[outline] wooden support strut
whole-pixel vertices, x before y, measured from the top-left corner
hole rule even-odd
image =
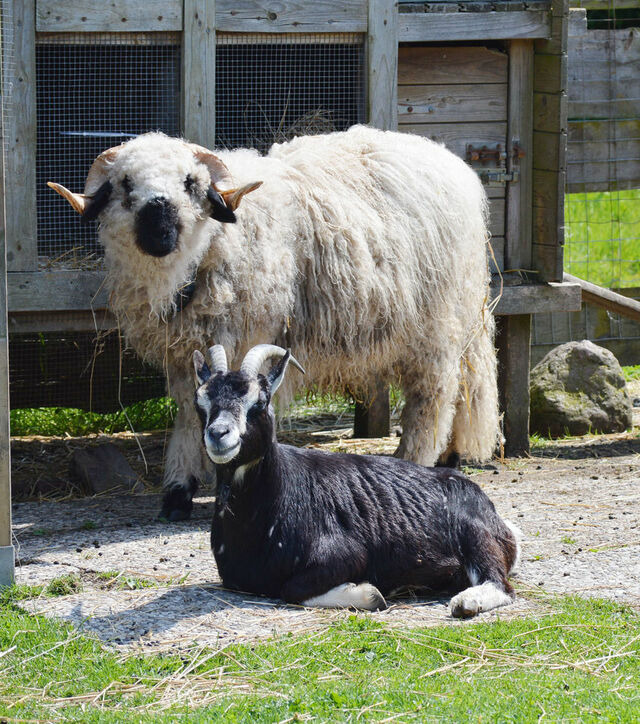
[[[616,313],[636,321],[640,321],[640,302],[589,282],[569,274],[565,273],[563,278],[565,282],[577,283],[582,288],[582,302],[605,308],[608,311]]]

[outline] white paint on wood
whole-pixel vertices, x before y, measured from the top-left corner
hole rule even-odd
[[[182,0],[110,0],[106,2],[102,0],[36,0],[36,28],[38,32],[93,32],[178,31],[182,30]]]

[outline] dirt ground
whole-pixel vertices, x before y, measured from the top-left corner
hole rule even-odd
[[[160,504],[158,485],[167,437],[163,432],[134,437],[126,434],[77,439],[17,439],[13,441],[14,533],[18,559],[17,583],[41,585],[71,573],[81,589],[54,597],[44,594],[22,603],[28,610],[68,620],[116,648],[163,650],[201,645],[220,646],[291,631],[309,631],[350,613],[310,610],[223,590],[208,543],[213,500],[210,491],[201,491],[189,522],[170,524],[155,520]],[[543,592],[607,597],[640,607],[640,429],[631,433],[583,438],[549,444],[533,450],[529,458],[500,460],[466,471],[493,499],[500,513],[523,530],[523,562],[515,580],[519,595],[515,605],[480,616],[488,620],[545,611]],[[94,445],[109,440],[120,448],[145,485],[145,494],[80,498],[81,490],[68,474],[70,458],[79,445]],[[303,429],[283,431],[280,440],[343,451],[392,453],[398,439],[350,440],[350,418],[309,420]],[[445,599],[419,599],[395,600],[387,611],[371,615],[392,625],[465,625],[448,618]]]

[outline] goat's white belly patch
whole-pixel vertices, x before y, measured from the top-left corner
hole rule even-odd
[[[350,607],[367,610],[380,610],[386,608],[386,603],[382,595],[375,586],[368,583],[356,584],[349,582],[335,587],[323,594],[303,601],[303,605],[311,607],[338,608],[346,608]]]

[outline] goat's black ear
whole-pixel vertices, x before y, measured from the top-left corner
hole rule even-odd
[[[211,376],[211,372],[207,364],[203,355],[199,350],[195,350],[193,354],[193,359],[195,372],[199,385],[204,384]]]
[[[110,181],[105,181],[99,188],[89,201],[82,215],[82,222],[85,223],[96,219],[99,214],[103,211],[110,199],[113,187]]]
[[[212,208],[210,214],[211,217],[221,222],[228,223],[236,223],[236,217],[233,211],[225,203],[221,195],[211,186],[210,186],[207,192],[207,196]]]
[[[270,387],[270,394],[273,396],[281,384],[284,378],[290,357],[290,352],[288,349],[284,356],[271,368],[266,377]]]

